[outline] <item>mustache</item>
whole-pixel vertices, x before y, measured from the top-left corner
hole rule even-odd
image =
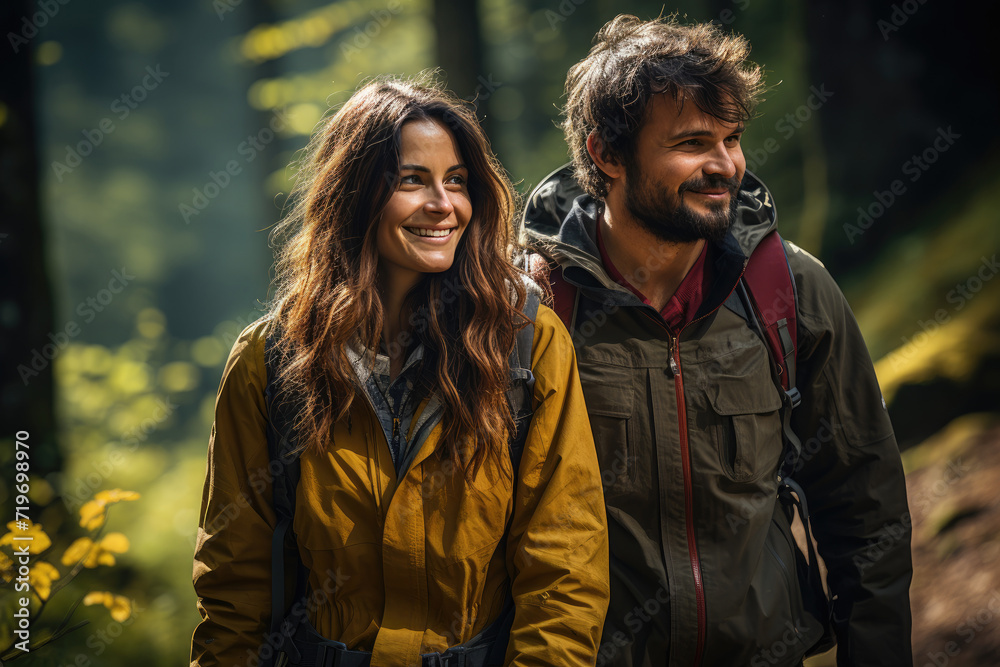
[[[723,188],[727,190],[734,196],[737,192],[742,180],[735,177],[729,178],[718,176],[709,176],[702,178],[695,178],[684,182],[679,186],[678,191],[682,193],[689,190],[694,190],[698,191],[708,189],[714,189]]]

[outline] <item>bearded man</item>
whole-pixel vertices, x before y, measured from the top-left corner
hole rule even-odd
[[[748,61],[748,42],[708,24],[681,25],[674,19],[641,20],[620,15],[600,31],[588,56],[568,71],[564,128],[574,162],[549,176],[531,196],[523,221],[533,276],[548,287],[572,335],[604,480],[611,549],[611,597],[598,665],[802,665],[803,657],[837,642],[838,665],[911,665],[909,587],[911,577],[910,524],[899,452],[866,346],[841,291],[820,262],[786,240],[780,263],[769,260],[762,271],[782,273],[795,292],[782,298],[794,304],[796,345],[778,364],[758,323],[776,295],[762,297],[743,273],[776,224],[775,207],[768,189],[747,168],[740,141],[763,87],[760,69]],[[815,554],[809,566],[790,531],[795,504],[808,519],[826,568],[829,596],[806,583],[818,569]],[[780,373],[794,374],[794,386],[782,392]],[[788,453],[797,433],[796,455]]]

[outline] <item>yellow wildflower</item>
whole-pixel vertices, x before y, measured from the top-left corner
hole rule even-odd
[[[113,619],[119,622],[123,622],[128,619],[131,614],[131,603],[129,599],[123,596],[113,594],[109,592],[91,592],[86,595],[83,600],[83,604],[87,606],[98,604],[102,604],[109,609]]]
[[[135,492],[118,489],[99,491],[93,499],[85,503],[80,509],[80,525],[88,530],[95,530],[104,524],[106,517],[107,506],[122,501],[130,501],[138,499],[141,495]]]
[[[40,561],[33,566],[29,573],[29,584],[34,591],[42,600],[46,600],[50,596],[52,582],[60,577],[58,570],[48,562]]]
[[[28,553],[36,555],[47,549],[51,544],[51,540],[43,530],[41,524],[35,524],[28,520],[22,521],[13,521],[7,524],[8,532],[0,538],[0,546],[10,545],[20,547],[27,545]],[[18,539],[15,542],[15,538],[31,538],[26,540]],[[17,525],[22,523],[23,529]]]
[[[107,535],[100,542],[95,543],[89,538],[80,538],[73,542],[61,558],[64,565],[73,565],[83,560],[84,567],[95,568],[101,565],[115,565],[114,553],[125,553],[130,546],[128,538],[124,534],[115,532]]]

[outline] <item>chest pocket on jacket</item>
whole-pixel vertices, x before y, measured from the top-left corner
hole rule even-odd
[[[631,369],[602,364],[587,363],[578,365],[601,471],[601,477],[606,496],[615,496],[630,491],[635,479],[636,447],[633,415],[635,400],[632,386]]]
[[[725,475],[736,482],[754,482],[766,474],[776,472],[783,446],[780,410],[781,401],[766,364],[753,364],[744,375],[722,374],[709,381],[708,398],[713,411],[711,429],[718,448],[720,465]]]

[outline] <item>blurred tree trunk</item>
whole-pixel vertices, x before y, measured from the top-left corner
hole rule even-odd
[[[52,358],[71,340],[71,335],[54,326],[52,293],[46,269],[44,234],[40,213],[38,154],[35,120],[33,49],[38,30],[30,21],[37,9],[30,0],[11,0],[0,7],[0,34],[5,36],[3,48],[13,50],[4,56],[3,75],[0,79],[0,286],[0,330],[2,337],[0,348],[0,440],[14,439],[19,430],[29,432],[30,472],[40,477],[58,470],[62,463],[56,439]],[[0,453],[0,461],[9,461],[14,457],[11,450]],[[6,476],[0,483],[0,490],[13,479]]]
[[[473,101],[477,106],[481,123],[490,137],[490,119],[478,102],[487,99],[492,92],[491,78],[485,67],[484,49],[481,38],[481,24],[478,2],[474,0],[434,0],[433,12],[436,35],[435,44],[435,60],[445,72],[449,88],[461,97]]]
[[[890,240],[913,229],[913,223],[935,199],[955,186],[967,185],[982,172],[981,161],[996,151],[997,140],[992,132],[972,138],[973,129],[994,126],[1000,97],[1000,79],[992,50],[994,24],[977,16],[979,7],[965,1],[946,6],[913,2],[884,3],[867,0],[815,0],[804,5],[810,81],[832,92],[832,100],[818,116],[825,146],[831,147],[826,160],[839,207],[830,212],[833,223],[826,230],[824,260],[835,273],[872,263]],[[858,243],[849,242],[842,225],[863,222],[858,207],[870,207],[889,190],[895,179],[906,188],[903,195],[893,195],[883,214],[873,220]],[[911,159],[929,149],[949,127],[960,136],[941,158],[940,164],[916,170]]]

